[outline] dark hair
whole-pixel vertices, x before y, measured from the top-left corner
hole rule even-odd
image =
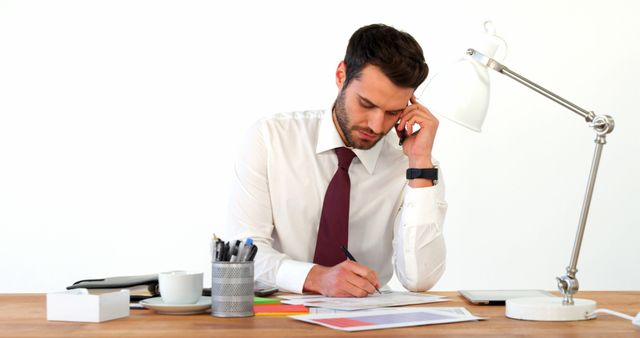
[[[364,67],[370,64],[379,67],[386,76],[397,86],[416,89],[428,76],[428,66],[425,61],[422,49],[415,39],[409,34],[383,24],[372,24],[358,29],[351,37],[348,44],[344,60],[346,67],[346,77],[344,85],[345,89],[351,80],[359,78]]]

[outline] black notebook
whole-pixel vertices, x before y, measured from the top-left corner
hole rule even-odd
[[[86,288],[90,294],[100,294],[125,289],[129,290],[131,300],[137,300],[159,296],[158,277],[157,273],[150,275],[128,276],[117,277],[113,277],[98,279],[90,279],[78,281],[67,287],[69,289]]]
[[[160,296],[158,277],[157,273],[150,275],[126,276],[97,279],[90,279],[78,281],[67,287],[69,289],[86,288],[90,294],[99,294],[117,291],[123,289],[129,290],[130,294],[130,300],[135,301]],[[254,292],[256,296],[266,297],[278,291],[276,287],[256,282],[254,286]],[[211,288],[203,288],[203,296],[211,296]]]

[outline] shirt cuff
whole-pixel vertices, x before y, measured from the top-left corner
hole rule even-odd
[[[402,218],[402,222],[404,226],[413,226],[421,224],[430,223],[438,224],[435,221],[435,216],[438,215],[438,204],[437,206],[438,190],[440,187],[438,185],[430,187],[414,188],[407,186],[405,189]]]
[[[290,260],[283,260],[276,275],[276,285],[280,290],[289,292],[302,293],[305,281],[309,272],[314,265],[313,263]]]

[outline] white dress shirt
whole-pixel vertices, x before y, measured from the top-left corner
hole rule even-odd
[[[338,133],[330,110],[278,114],[258,121],[251,129],[236,164],[225,239],[237,239],[251,237],[258,247],[258,253],[255,259],[255,277],[258,281],[276,286],[283,291],[301,293],[307,275],[312,267],[324,196],[329,183],[337,169],[337,157],[333,149],[345,146]],[[408,161],[398,143],[398,136],[392,130],[369,150],[353,149],[356,155],[349,169],[351,183],[348,243],[349,250],[359,262],[377,272],[381,285],[385,285],[393,276],[392,263],[403,286],[412,291],[430,290],[444,272],[446,251],[442,231],[447,205],[444,198],[444,184],[440,170],[438,183],[434,187],[410,188],[405,177]]]

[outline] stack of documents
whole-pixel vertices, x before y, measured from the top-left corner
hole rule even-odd
[[[380,309],[321,314],[314,314],[291,316],[294,319],[338,330],[347,331],[358,331],[402,327],[437,324],[481,320],[485,318],[475,316],[463,307],[409,307],[407,308],[388,308]]]
[[[340,298],[326,297],[319,295],[290,295],[280,296],[282,303],[287,304],[303,305],[312,308],[309,314],[289,316],[294,319],[343,331],[356,331],[448,323],[482,320],[487,318],[476,317],[463,307],[396,307],[399,306],[443,302],[450,300],[443,296],[406,292],[388,291],[381,294],[375,294],[362,298]]]
[[[283,299],[282,304],[288,304],[303,305],[309,307],[317,307],[330,309],[351,311],[386,307],[410,305],[443,302],[449,300],[443,296],[406,292],[388,291],[381,294],[375,294],[362,298],[346,298],[326,297],[318,295],[302,295],[280,296]]]

